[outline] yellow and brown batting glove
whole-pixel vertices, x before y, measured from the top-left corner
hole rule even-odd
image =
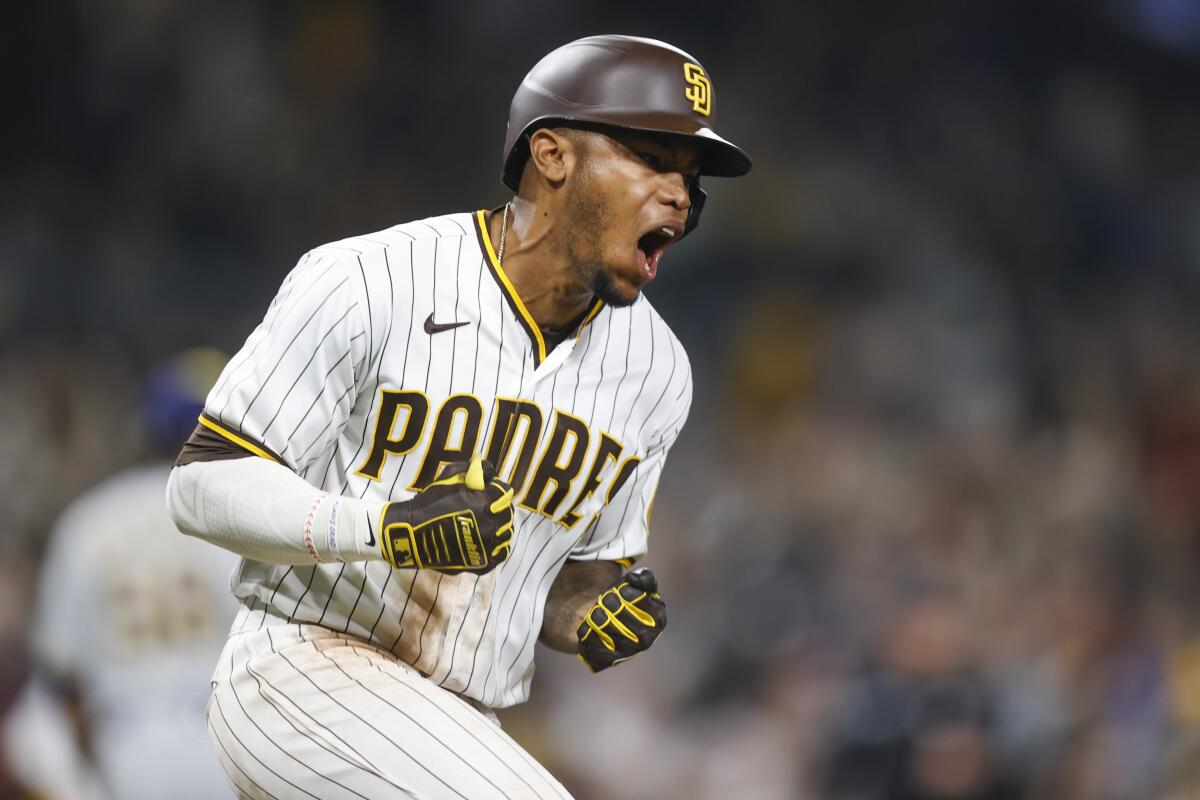
[[[579,641],[579,656],[593,672],[598,672],[628,659],[650,647],[666,626],[665,606],[658,592],[656,578],[648,569],[642,568],[623,575],[614,585],[602,593],[577,630]]]
[[[384,508],[381,520],[380,545],[384,560],[398,568],[427,568],[449,573],[464,572],[483,574],[492,570],[508,557],[513,531],[513,489],[496,477],[493,466],[475,453],[469,462],[450,465],[444,469],[437,479],[410,500],[388,503]]]

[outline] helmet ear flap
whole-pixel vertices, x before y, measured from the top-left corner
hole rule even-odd
[[[691,203],[682,234],[679,238],[681,239],[697,227],[707,196],[706,192],[701,188],[699,176],[689,181],[688,190]]]

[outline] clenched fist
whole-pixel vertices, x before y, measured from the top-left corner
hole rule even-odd
[[[447,466],[436,480],[411,499],[387,504],[382,514],[380,544],[384,560],[398,568],[427,568],[449,573],[464,572],[483,574],[493,569],[506,559],[510,551],[513,528],[513,489],[495,477],[494,467],[475,453],[469,463],[460,463]]]
[[[648,569],[642,568],[621,576],[614,585],[602,593],[577,629],[579,641],[579,656],[594,673],[624,661],[649,648],[661,633],[666,624],[665,606],[658,592],[656,578]]]

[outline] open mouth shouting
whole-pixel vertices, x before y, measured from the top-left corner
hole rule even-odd
[[[647,282],[655,278],[664,251],[681,233],[682,228],[673,224],[659,225],[644,233],[637,241],[638,265],[642,276]]]

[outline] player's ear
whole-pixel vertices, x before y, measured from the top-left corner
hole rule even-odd
[[[565,133],[547,128],[537,129],[531,136],[529,143],[530,157],[527,165],[540,174],[545,181],[555,188],[561,185],[572,168],[576,160],[575,145]]]

